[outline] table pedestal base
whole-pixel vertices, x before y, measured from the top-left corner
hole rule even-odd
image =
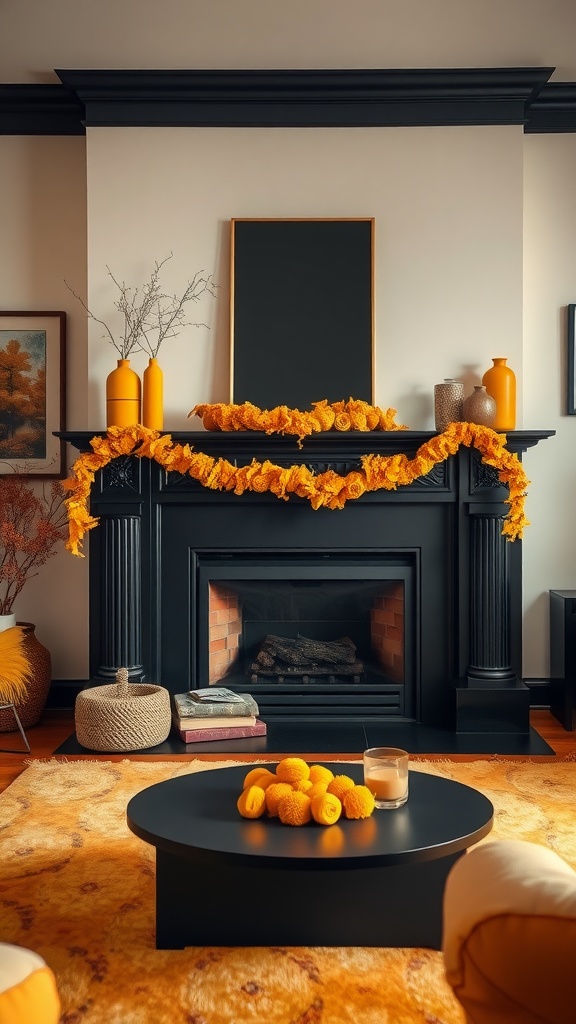
[[[234,863],[212,865],[205,854],[194,855],[193,850],[182,858],[157,849],[156,870],[156,948],[173,949],[189,946],[370,946],[442,948],[442,900],[447,873],[462,853],[406,865],[341,867],[328,856],[311,867],[299,867],[296,860],[289,866],[245,866]]]

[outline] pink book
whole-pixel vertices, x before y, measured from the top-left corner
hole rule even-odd
[[[266,735],[267,731],[266,723],[258,718],[254,725],[232,727],[228,726],[213,728],[207,727],[202,729],[184,730],[179,730],[179,737],[187,744],[198,742],[202,742],[224,740],[262,736]]]

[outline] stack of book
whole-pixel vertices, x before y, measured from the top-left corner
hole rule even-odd
[[[214,686],[173,695],[173,723],[181,739],[186,743],[213,741],[262,736],[266,735],[266,723],[256,717],[259,711],[257,703],[249,693],[237,693],[227,688]]]

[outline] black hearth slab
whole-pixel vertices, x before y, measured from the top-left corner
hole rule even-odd
[[[458,732],[429,727],[416,723],[381,724],[365,723],[368,746],[398,746],[413,754],[457,754],[544,755],[551,755],[555,752],[544,739],[531,727],[528,733],[520,734],[516,733]]]
[[[165,742],[153,748],[133,752],[140,754],[154,754],[159,756],[171,754],[220,754],[232,757],[236,754],[359,754],[368,747],[387,745],[400,747],[415,755],[449,754],[553,755],[554,751],[532,728],[528,734],[457,733],[424,726],[417,723],[338,723],[330,724],[269,722],[267,737],[185,744],[173,732]],[[54,753],[58,755],[95,753],[82,746],[72,734]]]

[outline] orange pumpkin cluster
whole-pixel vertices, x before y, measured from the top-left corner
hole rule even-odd
[[[248,772],[244,780],[243,789],[237,801],[237,807],[241,815],[246,818],[277,817],[285,825],[300,826],[312,821],[325,826],[334,824],[342,817],[353,819],[368,818],[375,808],[375,798],[366,786],[356,784],[353,779],[344,774],[335,775],[330,769],[318,764],[308,765],[306,761],[298,757],[287,757],[278,762],[275,772],[261,765]]]

